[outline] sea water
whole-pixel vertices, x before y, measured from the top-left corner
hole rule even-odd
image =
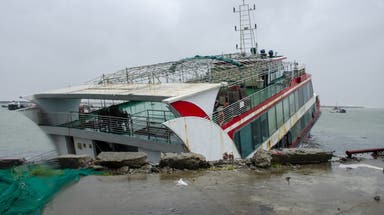
[[[5,108],[0,108],[0,157],[20,157],[29,158],[55,150],[54,146],[50,138],[33,122],[19,112],[15,111],[10,111]]]
[[[384,109],[364,108],[354,108],[346,109],[348,113],[332,113],[331,109],[323,108],[321,117],[320,118],[311,131],[311,137],[310,142],[314,143],[325,150],[334,151],[336,155],[345,155],[345,151],[353,149],[379,148],[384,148]]]
[[[309,145],[315,145],[326,150],[335,151],[335,154],[344,155],[346,150],[372,148],[380,147],[384,148],[384,109],[356,108],[351,109],[347,109],[347,113],[331,113],[329,109],[322,109],[322,115],[311,131],[312,138],[309,141]],[[30,157],[54,150],[53,144],[48,136],[34,123],[17,111],[9,111],[4,108],[0,108],[0,157]]]

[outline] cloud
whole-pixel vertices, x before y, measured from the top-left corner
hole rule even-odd
[[[21,95],[27,95],[40,91],[83,83],[104,73],[110,73],[125,67],[175,60],[196,55],[215,54],[234,52],[239,37],[234,30],[234,25],[238,25],[238,17],[232,13],[232,7],[241,1],[203,0],[144,0],[138,1],[106,0],[102,1],[82,0],[53,1],[49,0],[2,0],[0,6],[0,100],[14,99]],[[287,56],[290,61],[297,60],[305,64],[314,78],[314,86],[324,104],[351,104],[384,107],[384,101],[373,99],[368,96],[384,90],[380,80],[383,80],[383,68],[380,58],[384,45],[384,30],[380,27],[384,25],[383,2],[379,0],[360,1],[356,0],[295,0],[289,1],[271,0],[269,1],[254,1],[256,8],[255,18],[258,25],[257,39],[261,48],[272,49]]]

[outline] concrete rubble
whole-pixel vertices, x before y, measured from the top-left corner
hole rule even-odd
[[[260,168],[267,168],[271,167],[271,163],[272,159],[271,153],[262,149],[258,151],[257,151],[251,159],[252,164],[257,167]]]
[[[53,159],[56,160],[57,160],[59,167],[63,169],[68,168],[72,169],[85,168],[89,168],[92,163],[92,159],[90,156],[86,155],[79,155],[69,154],[67,155],[62,155],[55,158]]]
[[[333,155],[332,152],[325,151],[321,149],[315,148],[285,148],[283,149],[276,150],[272,150],[268,153],[270,153],[272,157],[272,163],[287,164],[308,164],[323,163],[327,162],[331,159]]]
[[[101,152],[97,157],[96,161],[95,159],[95,164],[110,168],[120,168],[126,166],[130,168],[139,168],[147,164],[147,154],[143,152]]]
[[[332,153],[316,148],[296,148],[286,149],[277,149],[269,151],[261,150],[255,153],[251,159],[237,160],[231,159],[207,162],[203,155],[192,153],[162,153],[159,165],[147,162],[147,154],[143,152],[102,152],[94,159],[87,155],[65,155],[59,156],[53,160],[58,163],[58,168],[70,168],[74,169],[83,168],[92,168],[97,171],[106,171],[113,175],[122,175],[138,173],[146,174],[153,173],[172,173],[181,170],[194,170],[210,168],[210,170],[248,169],[258,171],[270,168],[275,164],[280,164],[284,165],[291,164],[295,165],[323,163],[327,162],[333,157]],[[25,163],[25,159],[0,159],[0,168],[8,168]]]
[[[164,153],[161,155],[161,159],[159,165],[161,167],[168,167],[181,170],[185,169],[196,170],[194,169],[206,168],[210,166],[203,155],[198,154],[194,153]]]

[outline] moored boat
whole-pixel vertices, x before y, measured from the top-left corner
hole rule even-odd
[[[338,106],[333,107],[335,108],[331,108],[333,109],[329,112],[334,113],[346,113],[346,109],[342,108]]]
[[[39,125],[53,139],[60,154],[87,154],[93,157],[103,151],[137,151],[146,152],[152,161],[158,161],[161,152],[195,152],[203,155],[209,160],[220,160],[227,154],[236,159],[251,157],[259,149],[267,150],[278,147],[296,147],[307,134],[320,115],[320,102],[312,88],[312,76],[306,72],[305,67],[296,62],[287,62],[285,56],[278,55],[273,51],[259,50],[253,34],[257,27],[250,22],[241,22],[237,29],[241,34],[239,53],[210,56],[196,56],[175,61],[123,69],[114,73],[103,75],[84,85],[35,94],[29,97],[37,106],[24,112]],[[249,15],[255,8],[243,3],[235,11],[241,18],[251,20]]]

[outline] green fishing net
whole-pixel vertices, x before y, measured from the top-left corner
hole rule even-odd
[[[33,165],[29,166],[21,166],[5,170],[0,170],[0,215],[36,215],[41,213],[46,203],[59,191],[64,187],[69,185],[79,180],[81,176],[93,174],[94,170],[82,169],[78,170],[72,169],[57,170],[43,165]]]

